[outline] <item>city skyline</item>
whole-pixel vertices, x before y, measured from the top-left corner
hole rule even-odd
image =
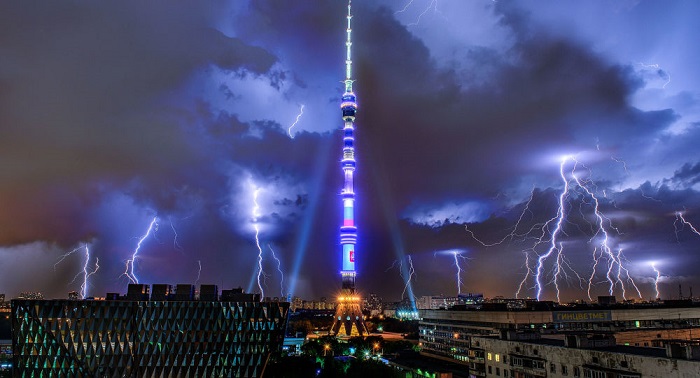
[[[357,1],[353,2],[353,88],[358,97],[356,202],[358,291],[388,298],[467,292],[557,300],[589,299],[612,292],[620,298],[673,298],[700,284],[700,193],[700,73],[700,49],[692,39],[700,30],[692,18],[700,5],[689,0],[670,3],[593,1],[588,3],[469,1]],[[50,299],[74,290],[91,295],[125,291],[127,283],[207,283],[258,291],[258,279],[267,296],[331,297],[340,291],[338,225],[342,223],[340,161],[342,123],[338,118],[345,63],[345,1],[318,2],[249,1],[176,4],[127,2],[41,4],[30,2],[4,5],[0,17],[0,121],[2,125],[0,191],[0,292],[43,291]]]

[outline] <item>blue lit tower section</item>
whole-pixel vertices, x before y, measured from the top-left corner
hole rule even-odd
[[[345,89],[341,102],[342,118],[344,122],[343,133],[343,151],[341,163],[344,176],[344,184],[341,194],[343,205],[343,222],[340,228],[340,243],[342,247],[342,268],[341,272],[342,284],[342,292],[339,296],[334,324],[331,328],[331,333],[337,335],[344,333],[349,336],[360,335],[366,335],[367,331],[363,318],[361,306],[361,299],[355,290],[356,271],[355,266],[355,249],[357,238],[357,228],[354,218],[354,207],[355,197],[353,181],[356,166],[354,144],[354,129],[355,115],[357,110],[356,97],[352,89],[351,30],[351,21],[352,17],[350,0],[348,4],[347,24]]]
[[[354,207],[355,197],[353,183],[353,177],[355,169],[354,145],[354,118],[357,107],[355,95],[350,91],[346,91],[342,98],[342,111],[344,123],[343,136],[344,145],[343,150],[343,155],[341,163],[344,174],[344,186],[341,193],[343,204],[343,223],[340,229],[340,241],[342,248],[342,259],[343,263],[341,272],[343,289],[348,289],[354,291],[356,274],[355,267],[355,248],[357,237],[357,228],[354,219]],[[346,89],[351,88],[351,81],[346,80]]]

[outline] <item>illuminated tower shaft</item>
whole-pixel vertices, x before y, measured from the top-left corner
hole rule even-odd
[[[340,243],[342,247],[342,268],[341,272],[342,286],[342,292],[338,299],[338,305],[334,323],[331,329],[331,333],[337,335],[344,330],[346,335],[366,335],[367,331],[363,318],[360,298],[355,289],[356,272],[355,267],[355,248],[357,240],[357,229],[354,217],[354,208],[355,198],[353,178],[356,165],[354,150],[354,127],[355,115],[357,110],[356,97],[352,90],[351,29],[351,0],[348,3],[347,26],[345,91],[342,96],[341,107],[344,124],[343,131],[343,151],[341,163],[344,176],[344,185],[341,193],[343,204],[343,223],[340,229]]]
[[[348,3],[346,54],[346,65],[345,92],[342,97],[341,106],[344,124],[343,133],[343,151],[341,163],[344,176],[344,186],[341,192],[343,204],[343,224],[340,229],[340,241],[342,248],[343,265],[341,273],[343,289],[354,291],[356,274],[355,267],[355,248],[357,237],[357,229],[354,219],[354,205],[355,199],[353,177],[356,165],[354,153],[354,124],[357,107],[355,95],[352,91],[352,83],[351,36],[351,7]]]

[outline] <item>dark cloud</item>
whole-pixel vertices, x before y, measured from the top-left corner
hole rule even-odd
[[[138,275],[149,282],[194,282],[202,265],[201,281],[254,289],[258,253],[252,223],[257,222],[266,271],[276,271],[270,252],[275,249],[295,294],[308,298],[332,295],[338,287],[341,168],[341,137],[338,105],[344,71],[346,6],[343,2],[290,2],[272,0],[230,4],[224,2],[167,4],[162,2],[7,4],[0,13],[0,131],[0,195],[4,204],[0,216],[0,241],[13,266],[21,266],[21,254],[42,260],[41,270],[50,269],[59,255],[86,242],[100,259],[102,272],[95,276],[94,293],[124,290],[123,265],[151,220],[157,216],[160,226],[137,261]],[[697,121],[688,115],[697,105],[694,87],[657,106],[639,106],[639,96],[679,75],[667,68],[643,68],[605,53],[601,42],[546,22],[549,12],[526,12],[523,4],[499,2],[478,7],[486,23],[506,37],[498,43],[458,41],[454,47],[421,35],[419,26],[402,24],[395,3],[353,3],[353,70],[358,98],[356,191],[359,238],[357,249],[359,288],[395,299],[405,286],[399,274],[387,270],[394,261],[410,254],[417,269],[416,295],[454,293],[454,256],[443,251],[461,251],[465,256],[465,290],[510,296],[527,273],[522,252],[532,247],[532,233],[556,216],[562,186],[559,155],[593,152],[581,158],[576,170],[598,197],[600,208],[619,231],[613,239],[624,250],[633,276],[648,278],[645,262],[662,254],[675,256],[662,267],[669,273],[696,280],[691,252],[700,240],[675,214],[683,210],[690,222],[700,222],[698,192]],[[574,187],[565,210],[569,216],[561,236],[570,264],[588,275],[596,221],[589,192]],[[36,286],[61,296],[81,262],[77,255],[55,273],[41,278]],[[288,129],[301,104],[307,104],[302,122],[290,139]],[[279,277],[272,273],[265,287],[275,296]],[[582,296],[576,282],[570,281],[566,293],[573,298]],[[261,213],[253,216],[253,191],[258,188]],[[477,242],[464,226],[483,242],[504,241],[489,248]],[[445,15],[445,41],[454,41]],[[460,51],[446,58],[436,51]]]
[[[671,179],[672,182],[685,188],[689,188],[700,182],[700,163],[695,163],[694,165],[690,163],[685,163],[679,170],[675,171],[674,175]]]

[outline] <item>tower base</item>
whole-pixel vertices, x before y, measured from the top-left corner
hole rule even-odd
[[[365,324],[361,306],[361,298],[351,289],[343,289],[342,293],[339,298],[335,314],[334,322],[330,330],[330,334],[334,336],[368,336],[368,332]]]

